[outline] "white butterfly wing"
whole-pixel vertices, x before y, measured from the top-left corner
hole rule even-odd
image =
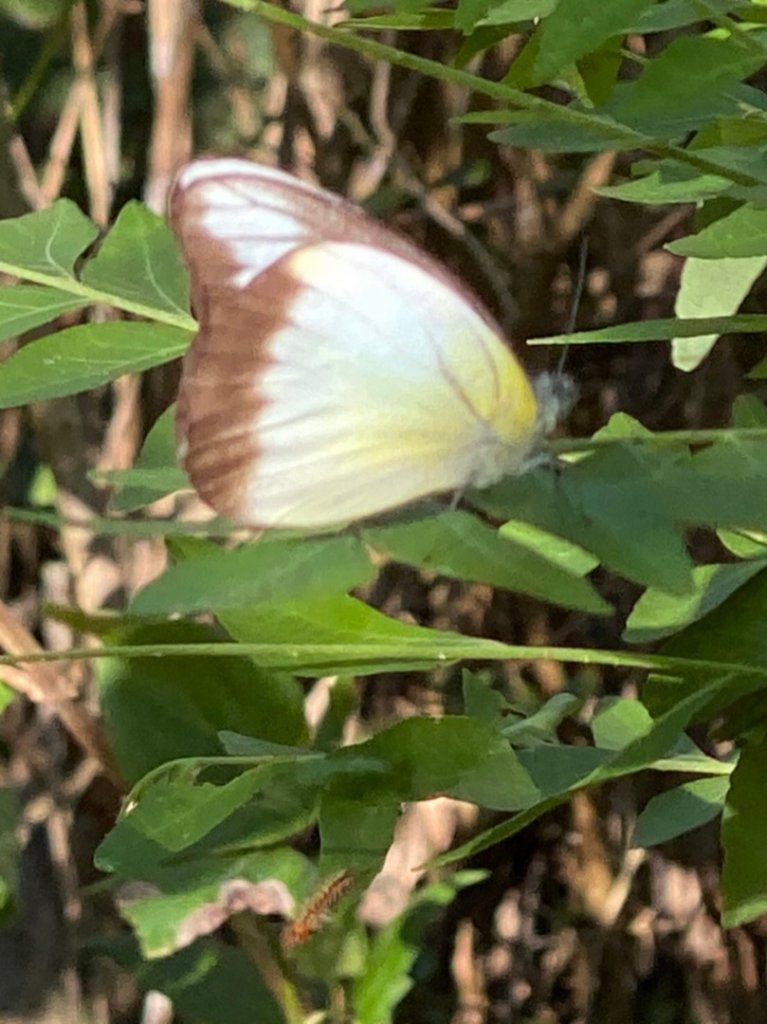
[[[528,379],[488,321],[444,272],[407,243],[362,216],[354,207],[273,171],[247,164],[246,182],[183,172],[175,200],[176,223],[191,269],[200,331],[185,362],[179,404],[179,431],[186,468],[197,491],[215,509],[250,525],[315,528],[344,524],[430,494],[488,482],[520,467],[537,434],[537,407]],[[255,195],[261,181],[267,199]]]
[[[292,249],[323,240],[354,240],[373,245],[382,245],[417,263],[423,263],[435,274],[447,276],[446,272],[408,241],[371,220],[358,208],[340,197],[273,168],[234,158],[210,158],[192,162],[178,173],[170,199],[170,219],[187,255],[214,240],[225,243],[232,259],[239,267],[236,283],[244,288],[264,269]]]

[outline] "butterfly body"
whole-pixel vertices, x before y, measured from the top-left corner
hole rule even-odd
[[[201,328],[184,362],[177,420],[181,455],[195,489],[215,509],[246,525],[311,529],[346,524],[432,494],[485,485],[523,468],[541,435],[542,416],[534,388],[490,317],[443,268],[395,233],[374,222],[349,203],[281,172],[241,160],[198,160],[180,172],[171,198],[171,218],[191,272],[193,304]]]

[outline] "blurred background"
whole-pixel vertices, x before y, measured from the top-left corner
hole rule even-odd
[[[637,153],[554,155],[491,144],[483,127],[450,120],[473,110],[472,94],[271,24],[221,3],[186,0],[0,0],[0,219],[41,208],[66,195],[105,228],[128,199],[140,199],[161,214],[174,173],[192,154],[234,153],[281,166],[349,197],[435,254],[467,282],[495,314],[530,371],[556,368],[560,349],[524,348],[528,338],[671,315],[682,262],[662,247],[690,230],[693,205],[646,206],[600,198],[595,190],[625,176]],[[713,825],[653,850],[626,850],[626,836],[640,806],[667,781],[644,776],[586,793],[468,865],[487,870],[486,880],[459,895],[434,936],[431,966],[397,1012],[400,1021],[722,1024],[767,1020],[767,996],[760,982],[767,950],[760,923],[725,933],[718,926],[719,845]],[[168,1020],[168,1006],[145,1002],[137,981],[114,955],[122,928],[106,894],[81,888],[97,881],[91,856],[119,809],[120,783],[99,765],[101,734],[86,666],[75,666],[65,679],[41,668],[0,673],[0,860],[16,878],[16,895],[0,904],[0,1021],[100,1022]],[[0,413],[0,504],[55,506],[71,519],[104,512],[107,494],[90,483],[88,471],[132,466],[149,426],[175,398],[179,367],[174,364],[87,394]],[[40,618],[42,603],[76,604],[87,612],[117,606],[165,565],[162,541],[96,537],[81,529],[50,530],[0,518],[0,644],[12,652],[72,646],[72,627]],[[654,430],[723,425],[753,356],[735,339],[719,345],[694,376],[672,368],[666,344],[578,347],[567,358],[581,396],[564,429],[572,436],[588,435],[621,409]],[[518,643],[618,647],[623,620],[639,591],[604,574],[597,582],[618,611],[612,619],[596,620],[525,598],[387,566],[365,598],[386,612],[410,621]],[[359,713],[375,723],[448,707],[460,677],[446,672],[366,679]],[[567,681],[563,665],[509,666],[507,683],[522,706],[559,692]],[[388,32],[380,40],[439,62],[453,63],[458,44],[453,33]],[[477,811],[443,806],[434,827],[437,847],[477,826]],[[521,44],[513,35],[475,59],[471,69],[491,79],[502,75]],[[585,679],[595,692],[633,695],[636,679],[596,667]],[[54,696],[83,687],[77,722],[62,729]],[[318,0],[304,0],[301,14],[331,24],[339,17]],[[669,41],[658,33],[626,40],[638,55]],[[765,289],[758,286],[744,309],[759,309]],[[72,741],[73,728],[89,733],[80,745]],[[0,344],[0,357],[12,353],[16,341]]]

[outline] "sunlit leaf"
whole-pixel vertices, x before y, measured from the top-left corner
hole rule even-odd
[[[696,567],[693,571],[693,588],[689,594],[675,595],[649,587],[635,605],[627,621],[624,639],[631,643],[644,643],[673,635],[710,613],[755,575],[767,567],[767,559],[756,559],[745,563],[705,565]]]
[[[166,222],[140,203],[132,201],[123,207],[114,225],[100,247],[95,257],[88,261],[82,273],[82,282],[94,288],[154,308],[184,315],[188,310],[188,275],[179,257],[176,243]]]
[[[184,353],[190,341],[190,334],[181,329],[161,324],[120,321],[78,325],[47,336],[25,346],[4,362],[0,379],[0,409],[72,394],[105,384],[125,374],[139,372],[168,362]]]
[[[0,341],[4,340],[50,322],[63,313],[76,309],[84,304],[85,300],[54,289],[40,286],[19,284],[8,286],[0,286]]]
[[[751,204],[745,204],[740,206],[731,213],[711,223],[696,234],[671,243],[666,247],[671,251],[680,255],[719,260],[724,257],[740,258],[749,257],[767,257],[767,209],[759,208]]]
[[[73,278],[75,262],[98,235],[97,227],[79,209],[71,200],[61,199],[48,208],[15,218],[0,221],[0,270],[10,274],[25,270],[60,278]]]
[[[730,259],[704,260],[693,258],[687,259],[683,268],[675,305],[675,312],[680,318],[718,316],[734,314],[751,289],[754,283],[767,266],[767,255],[746,259]],[[695,369],[709,352],[719,335],[715,333],[689,338],[675,337],[672,342],[672,362],[677,368],[687,371]]]

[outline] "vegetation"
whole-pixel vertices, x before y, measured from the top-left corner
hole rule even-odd
[[[767,4],[758,0],[459,0],[455,3],[348,1],[343,11],[234,0],[197,8],[188,0],[85,3],[80,0],[0,0],[0,340],[8,357],[0,368],[0,645],[0,905],[1,1011],[63,1021],[136,1019],[141,996],[160,990],[184,1022],[299,1021],[739,1022],[766,1014],[761,917],[767,910],[765,775],[767,768],[767,412],[763,403],[767,207]],[[276,162],[348,195],[440,254],[491,306],[533,370],[552,366],[565,342],[582,397],[551,451],[561,460],[468,496],[461,509],[430,503],[334,536],[253,538],[199,516],[174,453],[172,402],[177,362],[195,332],[185,271],[161,212],[172,173],[192,153],[211,150]]]

